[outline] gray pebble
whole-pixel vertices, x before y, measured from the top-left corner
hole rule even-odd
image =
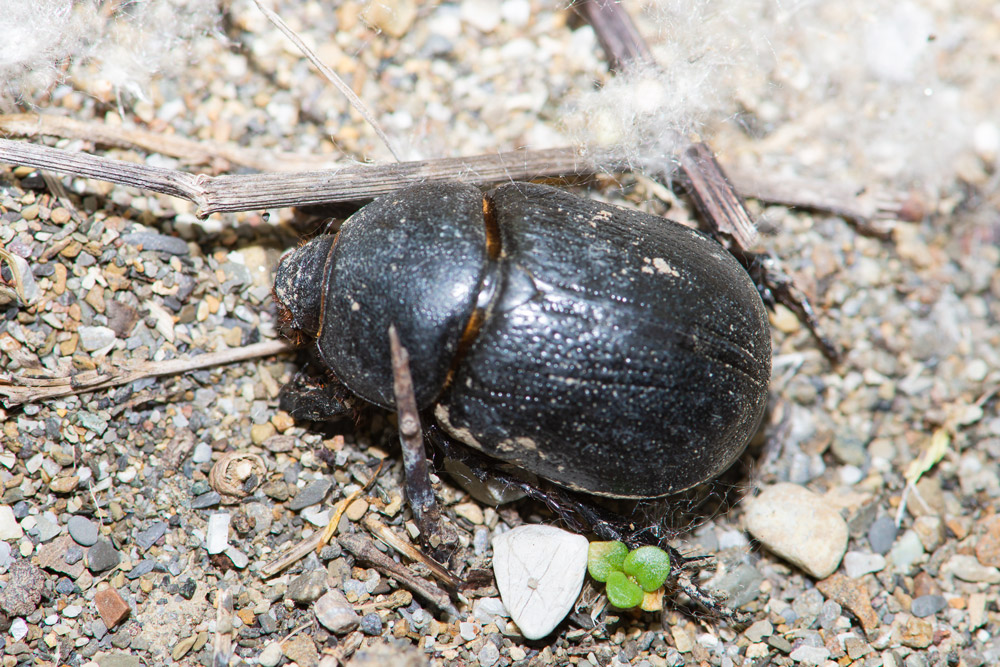
[[[275,617],[271,611],[265,613],[257,616],[257,620],[263,633],[267,634],[271,634],[277,631],[278,627],[278,623]]]
[[[379,636],[382,632],[382,622],[381,618],[377,613],[372,612],[362,616],[360,623],[360,630],[365,634],[369,636]]]
[[[826,600],[823,604],[818,618],[820,626],[826,630],[830,630],[834,628],[842,610],[840,605],[836,602],[832,600]]]
[[[859,578],[867,574],[881,571],[886,566],[886,559],[881,555],[868,553],[857,551],[849,551],[845,556],[843,562],[844,568],[848,577],[853,578]]]
[[[288,504],[288,508],[293,511],[297,511],[318,503],[324,499],[332,486],[332,481],[327,479],[321,479],[313,482],[300,490],[292,500]]]
[[[757,599],[760,592],[760,585],[763,581],[764,577],[758,570],[748,563],[739,563],[727,570],[725,575],[713,584],[713,588],[725,593],[728,607],[736,609]]]
[[[83,549],[79,546],[75,544],[71,544],[66,550],[63,556],[63,561],[68,565],[73,565],[83,559],[84,553]]]
[[[182,239],[153,232],[138,232],[122,235],[121,238],[124,243],[135,246],[141,246],[143,250],[150,250],[162,252],[175,255],[185,255],[189,253],[189,249],[187,243]]]
[[[95,574],[109,570],[117,566],[121,560],[121,554],[116,550],[108,539],[101,538],[90,548],[87,554],[87,566],[91,573]]]
[[[816,588],[811,588],[802,592],[792,603],[792,607],[800,619],[811,621],[817,618],[821,612],[824,600],[822,595]]]
[[[320,551],[318,555],[320,560],[325,561],[333,560],[340,557],[343,553],[339,542],[334,540],[329,544],[324,546]]]
[[[275,667],[281,660],[283,655],[280,642],[275,641],[268,644],[257,657],[257,663],[263,667]]]
[[[206,463],[211,461],[213,451],[211,445],[204,443],[199,443],[195,448],[191,458],[194,463]]]
[[[286,595],[289,599],[301,604],[307,604],[317,600],[327,591],[327,574],[325,570],[314,570],[300,575],[290,581],[287,588]]]
[[[249,557],[242,551],[230,545],[224,552],[236,569],[245,569],[249,564]]]
[[[135,540],[138,546],[143,550],[147,550],[155,544],[166,532],[168,527],[166,523],[158,520],[146,529],[140,532],[135,535]]]
[[[487,641],[479,652],[478,659],[482,667],[491,667],[498,662],[500,657],[499,650],[493,642]]]
[[[92,352],[111,345],[116,339],[115,333],[112,329],[102,326],[81,326],[76,330],[80,337],[79,341],[84,350]]]
[[[330,590],[315,602],[314,610],[319,621],[325,628],[336,635],[343,635],[354,630],[359,626],[361,618],[355,611],[344,595],[336,590]]]
[[[801,646],[793,651],[790,656],[793,661],[808,665],[823,665],[830,656],[830,650],[824,647],[808,646]]]
[[[215,491],[211,491],[198,496],[192,500],[191,507],[193,509],[203,509],[217,505],[221,501],[221,497],[219,493]]]
[[[18,560],[11,565],[7,573],[7,580],[4,588],[0,593],[0,608],[9,617],[27,616],[36,610],[41,601],[41,597],[45,582],[45,576],[39,568],[26,560]]]
[[[94,545],[99,537],[99,528],[97,524],[82,516],[75,515],[69,518],[67,525],[68,531],[71,537],[77,544],[88,547]]]
[[[57,521],[50,520],[47,516],[43,515],[37,518],[36,524],[31,532],[38,537],[39,541],[43,543],[50,541],[56,537],[62,532],[62,528]]]
[[[358,598],[368,593],[366,583],[353,579],[349,579],[343,583],[344,593],[355,596]]]
[[[152,571],[156,565],[156,561],[151,559],[147,559],[142,561],[126,574],[126,577],[130,580],[134,580]]]
[[[918,535],[912,530],[907,530],[895,543],[889,553],[889,559],[895,564],[896,568],[899,573],[906,574],[917,560],[925,553],[921,542]]]
[[[107,633],[107,628],[103,621],[99,618],[98,618],[91,622],[90,627],[91,633],[97,640],[101,640]]]
[[[13,560],[10,544],[0,540],[0,570],[7,570],[7,569]]]
[[[873,552],[883,555],[889,552],[897,536],[898,530],[894,521],[891,517],[884,516],[875,520],[869,528],[868,533],[869,544]]]
[[[922,618],[934,615],[948,606],[947,601],[942,595],[925,595],[913,599],[911,605],[911,612],[914,616]]]

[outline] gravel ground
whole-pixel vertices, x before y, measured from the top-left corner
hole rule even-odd
[[[769,415],[745,457],[707,496],[726,499],[685,512],[676,547],[718,557],[702,578],[751,615],[751,624],[736,626],[695,613],[680,596],[661,614],[604,614],[589,628],[594,595],[547,640],[527,642],[490,601],[498,594],[489,579],[467,593],[475,601],[450,620],[334,542],[275,577],[261,577],[261,568],[328,522],[332,505],[361,488],[382,458],[387,468],[340,520],[340,533],[366,532],[361,522],[373,516],[405,538],[412,518],[404,504],[393,418],[381,415],[325,428],[295,421],[277,407],[277,392],[299,366],[292,354],[135,382],[118,388],[0,409],[0,653],[4,665],[211,664],[215,642],[231,637],[235,664],[520,664],[969,666],[1000,663],[1000,478],[1000,425],[994,393],[1000,380],[1000,217],[996,170],[1000,130],[989,116],[1000,76],[996,9],[943,2],[866,15],[866,31],[889,50],[892,36],[928,22],[937,39],[934,53],[892,52],[895,69],[874,83],[847,66],[839,76],[817,64],[852,40],[853,29],[822,31],[823,9],[790,17],[752,13],[728,68],[697,90],[724,100],[714,113],[681,112],[680,126],[693,119],[727,162],[778,179],[809,177],[829,184],[864,183],[873,193],[919,199],[926,214],[919,222],[896,222],[888,240],[866,235],[840,217],[750,203],[762,221],[763,246],[779,258],[817,306],[824,332],[846,352],[834,367],[786,309],[773,314],[774,367]],[[11,299],[0,307],[0,371],[13,376],[103,370],[135,361],[163,361],[277,338],[270,288],[277,259],[312,222],[289,210],[223,215],[199,223],[187,202],[80,179],[59,178],[69,194],[59,200],[31,168],[0,169],[0,244],[30,264],[28,309]],[[370,105],[409,158],[560,146],[577,133],[565,105],[609,76],[592,33],[565,10],[523,0],[428,6],[385,0],[393,11],[361,21],[362,4],[288,3],[277,8]],[[215,30],[198,36],[145,89],[146,99],[118,98],[99,70],[83,62],[70,67],[68,83],[22,100],[23,109],[281,154],[388,160],[372,131],[251,6],[235,1]],[[444,477],[436,490],[462,544],[451,570],[472,579],[488,565],[490,535],[524,522],[554,521],[540,505],[486,508]],[[579,193],[689,220],[688,205],[641,173],[597,178]],[[57,145],[160,166],[206,171],[243,168],[219,157],[210,166],[76,139]],[[237,456],[260,484],[240,499],[220,495],[208,476],[214,464]],[[677,36],[656,13],[641,15],[640,25],[656,44],[699,44],[702,32]],[[740,15],[735,9],[713,44],[730,45]],[[745,42],[772,43],[754,70]],[[232,595],[232,617],[216,615],[226,594]],[[810,491],[775,498],[787,482]]]

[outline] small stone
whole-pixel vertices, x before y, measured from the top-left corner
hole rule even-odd
[[[552,526],[524,525],[493,538],[493,566],[498,588],[505,607],[525,638],[534,640],[547,636],[568,614],[581,591],[586,570],[589,544],[586,538]]]
[[[78,544],[86,547],[93,546],[97,541],[99,537],[99,529],[96,523],[82,516],[76,515],[70,517],[67,523],[67,527],[70,537]]]
[[[103,326],[80,326],[77,330],[80,337],[80,344],[87,352],[93,352],[109,346],[116,340],[115,332],[110,328]]]
[[[979,537],[975,547],[976,557],[983,566],[996,568],[1000,568],[1000,515],[994,515],[984,520],[979,524],[983,531]]]
[[[383,628],[381,617],[376,612],[372,612],[362,616],[360,623],[360,629],[363,634],[370,636],[380,636]]]
[[[844,647],[850,660],[856,660],[871,652],[871,647],[864,641],[860,638],[855,636],[848,636],[844,641]]]
[[[973,583],[984,583],[995,584],[1000,583],[1000,570],[995,567],[987,567],[983,565],[974,556],[957,554],[950,557],[942,567],[942,571],[950,573],[959,579]]]
[[[920,649],[928,647],[931,643],[933,639],[933,626],[929,621],[911,616],[907,620],[901,631],[900,638],[900,643],[911,648]]]
[[[313,482],[300,490],[292,500],[288,504],[288,508],[293,511],[297,511],[318,503],[322,501],[332,487],[333,482],[327,479],[320,479]]]
[[[91,573],[96,574],[106,571],[118,566],[121,560],[121,554],[116,550],[108,539],[104,538],[100,538],[88,551],[86,557],[86,564]]]
[[[766,489],[748,503],[744,520],[747,530],[772,551],[817,578],[824,578],[836,570],[846,550],[848,536],[846,523],[833,506],[822,497],[798,485],[787,483],[780,483]]]
[[[889,558],[900,573],[908,573],[916,561],[922,557],[925,553],[921,542],[915,531],[911,530],[907,530],[895,543],[889,553]]]
[[[75,543],[70,535],[65,534],[49,543],[41,546],[38,550],[38,563],[42,568],[63,574],[75,579],[81,576],[86,569],[82,561],[84,554],[80,546]]]
[[[319,654],[314,641],[311,637],[303,633],[296,636],[282,643],[281,647],[284,655],[291,661],[302,667],[316,667],[319,663]]]
[[[27,623],[23,618],[17,617],[10,625],[8,631],[15,641],[18,642],[26,636],[29,630]]]
[[[114,588],[109,587],[99,590],[96,594],[94,600],[101,618],[106,628],[111,629],[127,618],[130,612],[129,606]]]
[[[846,574],[854,580],[870,573],[878,572],[885,568],[886,562],[885,558],[881,555],[868,553],[857,551],[849,551],[844,555],[843,563]]]
[[[943,543],[944,537],[943,522],[940,517],[929,515],[916,517],[913,522],[913,530],[917,535],[924,549],[929,553],[933,553]]]
[[[151,559],[145,559],[126,573],[126,578],[131,581],[139,578],[153,571],[156,566],[156,561]]]
[[[752,642],[757,643],[762,641],[773,633],[773,626],[768,620],[760,620],[755,622],[744,631],[745,636]]]
[[[454,509],[457,515],[467,520],[474,525],[482,525],[484,522],[484,516],[483,511],[480,505],[476,503],[461,503],[454,506]]]
[[[500,655],[499,650],[494,642],[487,641],[479,652],[478,657],[479,662],[482,667],[492,667],[499,661]]]
[[[213,555],[224,552],[228,547],[229,527],[231,516],[229,513],[216,513],[209,516],[208,527],[206,533],[206,548],[209,554]]]
[[[282,658],[283,654],[280,642],[275,641],[267,644],[257,658],[257,663],[263,667],[276,667]]]
[[[174,645],[171,651],[171,657],[176,661],[184,657],[191,649],[197,640],[197,635],[193,635],[181,640]]]
[[[871,598],[865,585],[861,582],[842,575],[837,574],[816,583],[816,587],[824,596],[835,601],[848,610],[858,619],[866,633],[871,633],[879,627],[879,619],[871,604]]]
[[[352,606],[341,592],[336,590],[329,590],[315,602],[314,608],[317,618],[322,625],[336,635],[343,635],[354,630],[359,626],[361,618],[354,610]]]
[[[249,564],[249,557],[242,551],[230,545],[223,553],[230,561],[236,569],[245,569]]]
[[[369,509],[369,505],[365,500],[358,498],[349,505],[345,511],[345,515],[350,521],[355,522],[360,521],[365,515]]]
[[[116,652],[107,654],[97,660],[98,667],[143,667],[143,663],[141,658],[127,653]]]
[[[7,541],[20,540],[23,536],[23,530],[17,520],[11,507],[7,505],[0,505],[0,540]]]
[[[25,560],[17,560],[8,568],[6,584],[0,594],[0,608],[7,617],[27,616],[36,610],[40,603],[46,577],[38,567]]]
[[[168,527],[167,523],[160,521],[155,522],[146,529],[135,534],[134,538],[138,546],[145,551],[152,547],[157,541],[165,535]]]
[[[197,444],[193,450],[191,461],[198,464],[210,462],[212,459],[212,448],[210,444],[202,442]]]
[[[806,646],[801,646],[791,652],[790,657],[793,661],[802,663],[806,665],[823,665],[830,656],[830,650],[824,647]]]
[[[923,618],[934,615],[948,606],[947,600],[941,595],[925,595],[914,598],[911,603],[911,613],[918,618]]]
[[[256,445],[260,445],[276,434],[276,428],[271,422],[266,422],[261,424],[255,424],[251,426],[250,435],[252,443]]]
[[[460,9],[460,15],[463,21],[484,33],[492,32],[499,25],[501,17],[500,9],[501,3],[491,0],[463,0]]]
[[[406,34],[417,16],[417,3],[413,0],[381,0],[377,2],[369,3],[362,14],[362,18],[367,24],[380,30],[394,38],[398,38]]]
[[[505,620],[510,615],[500,598],[488,597],[476,599],[473,603],[473,618],[478,622],[483,625],[494,623],[501,628]]]
[[[319,599],[327,591],[327,574],[325,570],[313,570],[300,575],[289,582],[285,596],[299,604],[309,604]]]
[[[477,636],[476,628],[476,624],[469,622],[461,622],[459,625],[459,633],[463,640],[467,642],[472,641]]]
[[[870,527],[868,531],[868,538],[872,551],[881,555],[888,553],[895,541],[898,531],[895,522],[891,517],[884,516],[875,520]]]
[[[186,255],[190,252],[187,243],[182,239],[153,232],[138,232],[122,235],[121,239],[124,243],[138,247],[142,250],[149,250],[162,252],[174,255]]]
[[[80,479],[77,475],[62,475],[53,479],[49,484],[49,488],[53,493],[64,494],[69,493],[76,489],[79,483]]]
[[[221,500],[221,495],[215,491],[209,491],[194,498],[191,503],[191,509],[206,509],[218,505]]]
[[[40,542],[44,543],[53,539],[62,532],[62,527],[60,526],[56,517],[50,513],[47,512],[37,518],[34,528],[30,531],[33,535],[37,536]]]

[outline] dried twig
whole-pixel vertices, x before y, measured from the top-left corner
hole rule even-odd
[[[351,165],[327,171],[208,176],[137,164],[0,138],[0,163],[27,166],[87,177],[165,194],[192,201],[198,206],[196,214],[204,218],[213,213],[257,210],[293,206],[307,206],[346,202],[363,202],[413,184],[458,180],[482,186],[513,180],[529,180],[547,177],[594,174],[599,170],[592,161],[580,156],[576,149],[560,148],[536,151],[525,150],[458,158],[405,162],[386,165]]]
[[[264,6],[260,0],[253,0],[259,10],[295,45],[329,82],[333,84],[349,101],[352,106],[361,114],[364,119],[374,130],[396,160],[401,161],[388,137],[378,123],[374,116],[364,103],[344,81],[324,63],[319,58],[285,22],[275,12]]]
[[[267,564],[259,570],[261,578],[269,578],[277,574],[307,555],[323,543],[323,531],[316,531],[307,538],[301,541],[285,554]]]
[[[395,326],[390,326],[388,332],[394,379],[394,391],[404,469],[407,496],[417,525],[427,543],[436,548],[441,545],[442,537],[440,512],[430,480],[422,431],[409,365],[409,358],[406,349],[401,345]]]
[[[342,546],[359,559],[367,562],[385,574],[395,579],[401,584],[433,604],[438,608],[455,617],[459,616],[457,609],[453,606],[446,592],[441,589],[431,582],[415,575],[404,566],[394,561],[377,549],[372,541],[357,533],[342,535],[338,539]]]
[[[191,357],[161,361],[134,360],[104,369],[83,372],[67,376],[42,377],[23,374],[13,376],[9,374],[0,374],[0,394],[6,407],[80,393],[96,391],[128,383],[144,377],[155,377],[182,373],[194,370],[274,355],[294,350],[293,346],[283,341],[267,341],[243,347],[207,353]]]
[[[335,511],[330,521],[323,532],[320,544],[316,546],[317,551],[329,542],[336,533],[341,518],[349,505],[352,503],[373,484],[382,471],[385,463],[385,458],[379,462],[378,467],[367,481],[361,487],[339,502]]]
[[[369,516],[364,519],[363,524],[373,535],[388,546],[394,549],[411,560],[416,561],[427,567],[431,574],[451,590],[458,590],[462,582],[453,575],[440,564],[403,539],[374,516]]]
[[[65,117],[46,114],[0,114],[0,134],[8,136],[31,137],[47,136],[84,141],[96,145],[133,149],[174,157],[189,165],[211,165],[213,169],[224,172],[235,166],[246,167],[260,171],[296,171],[324,169],[333,166],[336,160],[330,156],[300,154],[249,149],[233,144],[191,139],[171,134],[158,133],[139,128],[117,126],[102,122],[87,122]]]

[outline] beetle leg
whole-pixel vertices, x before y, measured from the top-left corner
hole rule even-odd
[[[326,421],[344,417],[356,417],[361,408],[354,396],[342,383],[327,375],[317,375],[310,372],[308,366],[296,374],[293,379],[282,388],[279,394],[279,407],[297,419],[313,421]]]

